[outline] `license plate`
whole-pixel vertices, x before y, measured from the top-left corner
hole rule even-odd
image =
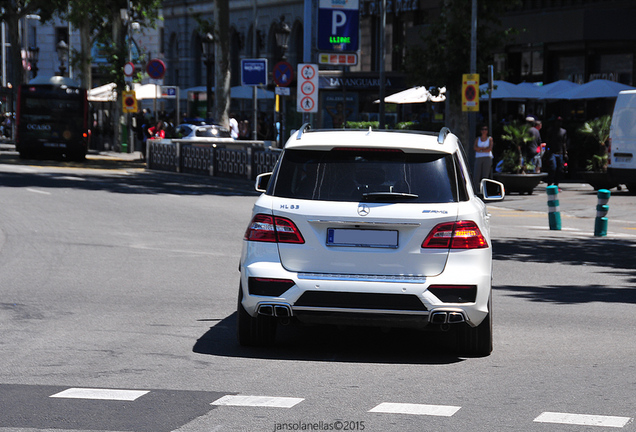
[[[398,248],[398,230],[371,230],[349,229],[339,229],[329,228],[327,231],[327,245],[330,246],[368,247],[373,248]]]
[[[631,157],[616,157],[615,160],[615,162],[619,163],[624,162],[629,162],[631,161]]]

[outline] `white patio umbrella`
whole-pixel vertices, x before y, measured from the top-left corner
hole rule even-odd
[[[88,90],[88,100],[92,102],[110,102],[117,100],[116,83],[110,83]]]
[[[137,100],[150,99],[158,99],[162,98],[162,93],[161,86],[154,84],[150,84],[140,85],[136,84],[134,87],[135,95]]]
[[[424,103],[430,101],[431,94],[426,87],[422,86],[417,86],[388,96],[384,98],[385,103],[403,104],[416,103]],[[379,102],[379,100],[375,102]]]

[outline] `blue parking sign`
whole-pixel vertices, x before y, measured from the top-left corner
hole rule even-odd
[[[253,86],[267,85],[267,59],[241,59],[241,79],[242,85]]]
[[[318,15],[318,50],[323,51],[350,52],[359,50],[359,0],[320,0]]]

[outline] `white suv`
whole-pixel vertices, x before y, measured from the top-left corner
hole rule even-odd
[[[488,355],[492,350],[491,290],[492,256],[488,214],[484,202],[474,194],[463,148],[457,137],[445,127],[440,134],[369,130],[311,130],[305,125],[287,141],[273,173],[258,176],[256,188],[263,193],[254,204],[252,219],[245,233],[240,267],[241,277],[238,306],[238,339],[242,345],[262,345],[273,343],[277,325],[292,323],[354,325],[449,330],[456,329],[459,350],[465,355]],[[504,198],[503,184],[483,179],[481,186],[484,200]]]

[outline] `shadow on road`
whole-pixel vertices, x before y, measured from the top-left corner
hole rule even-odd
[[[379,329],[360,327],[347,327],[279,326],[275,345],[271,347],[252,348],[239,346],[236,337],[236,312],[209,329],[194,345],[193,351],[200,354],[221,356],[300,361],[314,361],[356,363],[414,364],[441,365],[464,361],[453,353],[454,347],[454,333],[450,332],[441,333],[396,329],[386,332]]]
[[[544,238],[540,239],[519,239],[493,240],[493,261],[512,261],[542,263],[557,263],[575,266],[590,265],[607,269],[605,273],[624,277],[629,285],[636,286],[636,260],[633,259],[636,254],[636,242],[624,240],[604,238]],[[636,304],[636,288],[626,287],[613,287],[605,285],[587,285],[583,279],[566,286],[496,286],[492,289],[510,291],[515,296],[541,302],[552,302],[568,304],[596,302]]]
[[[26,169],[18,172],[0,171],[0,184],[6,187],[63,188],[106,191],[125,194],[168,194],[201,195],[258,196],[254,189],[254,183],[245,179],[240,179],[198,176],[191,178],[187,175],[144,170],[144,164],[137,162],[104,160],[79,162],[53,161],[24,161],[18,159],[19,163],[11,165],[23,165]],[[69,169],[38,171],[29,167],[52,167]],[[5,154],[0,153],[0,164],[6,164]],[[90,169],[105,170],[97,174]],[[73,170],[80,167],[85,170]]]

